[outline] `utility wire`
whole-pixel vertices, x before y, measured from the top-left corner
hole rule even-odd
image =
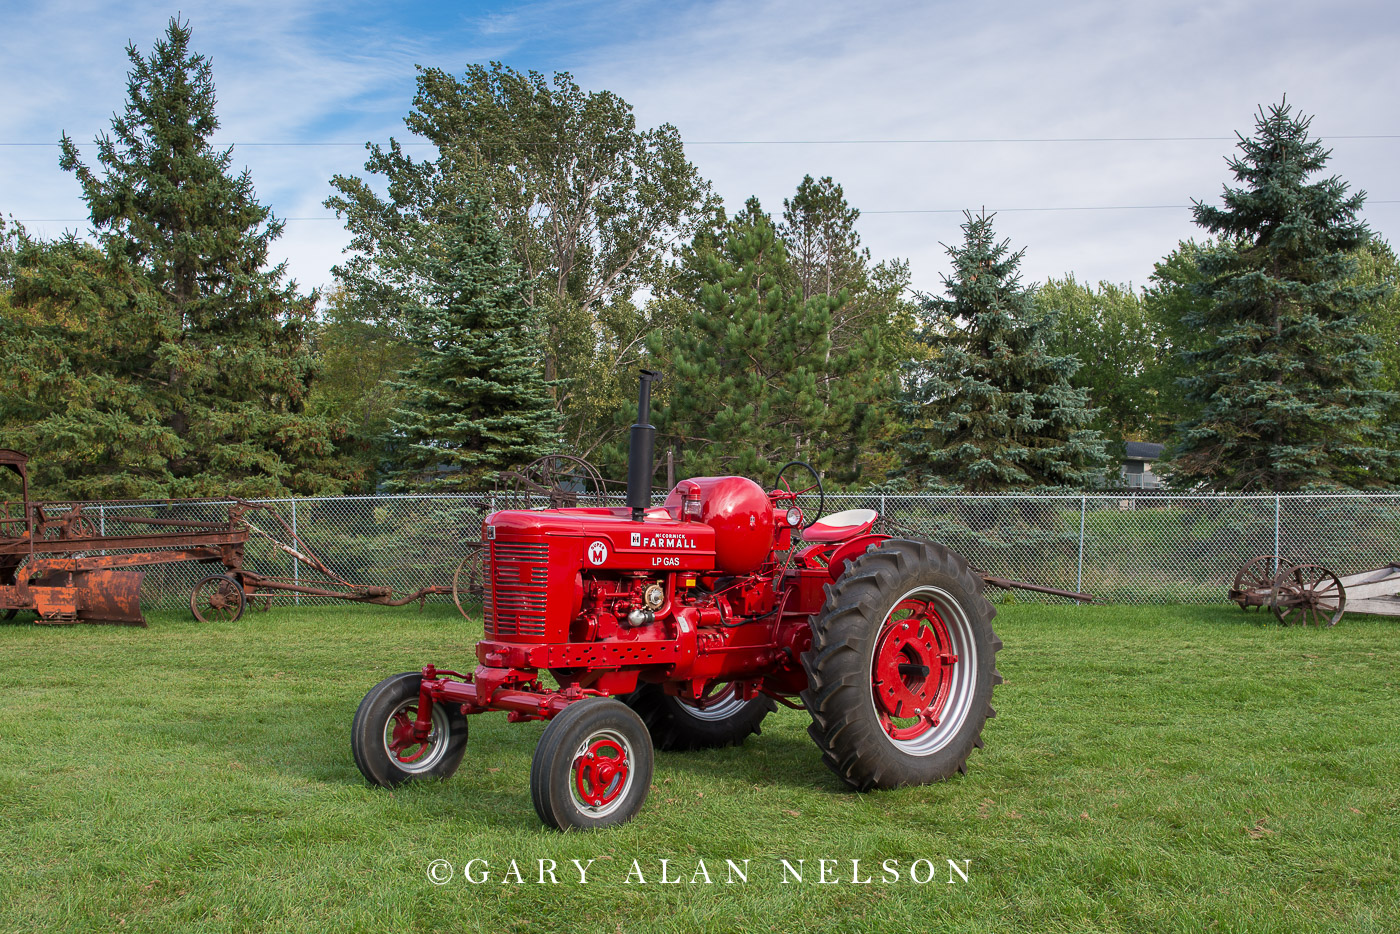
[[[927,138],[893,139],[727,139],[687,141],[685,145],[737,146],[742,145],[775,146],[788,145],[870,145],[987,144],[1078,143],[1133,142],[1184,142],[1191,141],[1236,142],[1237,136],[1144,136],[1140,137],[1035,137],[1013,138]],[[363,147],[369,144],[363,141],[278,141],[230,143],[221,141],[212,142],[214,146],[271,147]],[[1342,134],[1321,136],[1320,140],[1377,140],[1400,139],[1400,134]],[[0,141],[2,147],[57,147],[60,143],[46,142]],[[426,147],[436,145],[430,142],[400,141],[400,145],[406,147]]]
[[[1118,205],[985,208],[988,213],[1104,211],[1129,210],[1185,210],[1194,207],[1189,204],[1166,204],[1162,205]],[[940,208],[927,209],[861,210],[860,216],[881,215],[908,215],[961,214],[966,210],[975,210],[970,208]],[[13,218],[19,223],[86,223],[91,218]],[[334,216],[305,216],[301,217],[278,217],[278,221],[334,221],[340,219]],[[1367,199],[1366,205],[1379,205],[1400,204],[1400,199]]]

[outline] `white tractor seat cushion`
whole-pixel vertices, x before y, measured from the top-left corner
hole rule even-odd
[[[823,517],[801,533],[803,539],[808,542],[834,542],[846,540],[867,532],[878,518],[878,513],[871,509],[852,509]]]

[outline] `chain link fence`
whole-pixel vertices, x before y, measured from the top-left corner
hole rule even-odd
[[[1104,603],[1222,603],[1239,567],[1259,555],[1279,555],[1285,564],[1305,561],[1323,565],[1342,575],[1400,561],[1400,494],[1357,495],[1191,496],[1165,494],[998,496],[875,493],[827,495],[825,513],[867,507],[879,511],[886,531],[937,540],[963,555],[976,567],[998,576],[1093,594]],[[278,510],[308,548],[340,576],[353,584],[388,585],[401,595],[433,585],[451,586],[454,571],[479,541],[482,519],[495,507],[491,494],[447,496],[370,496],[260,501]],[[84,510],[106,535],[150,534],[152,527],[123,521],[129,515],[212,522],[226,520],[228,502],[208,501],[162,505],[90,504]],[[269,517],[252,512],[253,531],[244,565],[266,576],[287,578],[315,587],[325,580],[270,541],[287,538]],[[148,568],[141,598],[147,608],[187,606],[192,585],[220,567],[180,562]],[[325,598],[277,594],[277,603],[318,603]],[[1018,591],[1011,600],[1057,602],[1060,598]]]

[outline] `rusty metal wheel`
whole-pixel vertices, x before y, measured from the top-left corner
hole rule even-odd
[[[1332,571],[1318,565],[1304,564],[1282,569],[1272,582],[1269,600],[1270,609],[1282,625],[1291,625],[1295,623],[1334,626],[1343,615],[1346,599],[1345,589],[1340,580]]]
[[[463,597],[475,600],[479,606],[485,593],[485,560],[486,550],[483,543],[477,545],[460,562],[454,574],[452,594],[454,603],[464,618],[471,618],[462,603]]]
[[[247,604],[244,589],[237,579],[222,575],[210,575],[197,582],[191,592],[190,607],[195,619],[201,622],[230,622],[239,620]]]
[[[1272,586],[1273,579],[1280,565],[1278,557],[1274,555],[1265,555],[1254,558],[1239,568],[1229,594],[1229,599],[1237,603],[1241,609],[1247,611],[1252,608],[1258,611],[1262,608]]]
[[[606,505],[606,492],[603,479],[595,467],[584,459],[568,455],[551,455],[536,460],[517,471],[507,471],[499,474],[495,503],[496,509],[519,509],[593,507]]]
[[[95,538],[99,536],[97,524],[89,517],[80,515],[72,519],[67,525],[67,538]]]

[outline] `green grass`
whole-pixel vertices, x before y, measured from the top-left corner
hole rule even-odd
[[[452,780],[389,792],[365,786],[349,757],[348,728],[360,696],[381,677],[432,662],[468,668],[477,628],[443,609],[277,608],[230,625],[200,627],[175,614],[154,617],[151,628],[0,626],[0,931],[674,931],[1395,931],[1400,784],[1400,632],[1396,621],[1349,616],[1335,630],[1258,628],[1235,608],[1005,606],[996,625],[1005,642],[997,710],[966,776],[941,785],[865,795],[849,794],[821,764],[801,712],[781,708],[742,749],[659,756],[651,796],[636,821],[608,832],[564,835],[543,830],[530,805],[527,770],[543,724],[508,724],[501,713],[473,719],[467,759]],[[533,880],[537,858],[594,860],[586,886],[499,883],[512,857]],[[879,884],[878,861],[925,858],[939,867],[934,884]],[[659,885],[659,859],[689,879],[703,858],[716,884]],[[459,867],[474,857],[491,861],[491,883],[467,885]],[[724,884],[724,859],[751,859],[748,884]],[[459,866],[452,884],[432,885],[425,871],[439,857]],[[805,884],[782,884],[779,858],[805,859]],[[841,884],[815,883],[820,858],[840,859]],[[948,884],[948,859],[968,860],[970,881]],[[852,857],[878,881],[849,884]],[[622,884],[634,858],[650,884]]]

